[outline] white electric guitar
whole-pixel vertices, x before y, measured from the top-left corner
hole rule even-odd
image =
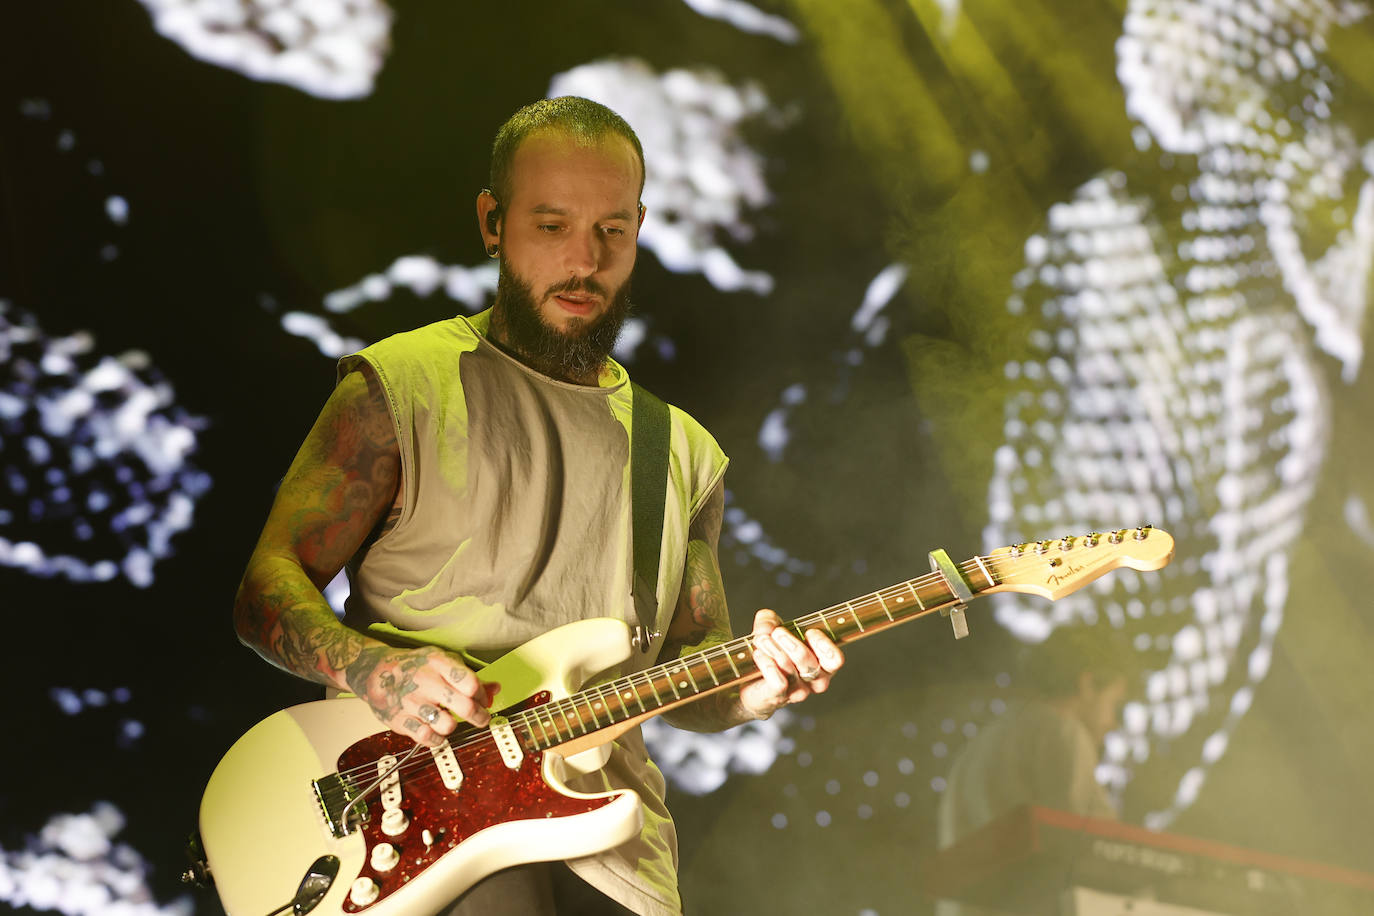
[[[512,865],[585,856],[611,848],[638,834],[642,821],[638,795],[628,790],[586,795],[567,788],[565,778],[604,765],[611,740],[644,720],[710,693],[759,678],[747,636],[624,677],[587,686],[588,679],[625,661],[633,649],[624,622],[594,618],[560,627],[521,646],[482,671],[482,679],[501,683],[500,698],[513,700],[484,728],[461,727],[442,748],[432,751],[382,727],[367,706],[355,697],[324,700],[282,710],[253,727],[227,753],[210,778],[200,812],[200,830],[208,871],[230,916],[265,916],[286,911],[385,916],[433,914],[485,876]],[[796,633],[817,627],[841,645],[935,611],[951,617],[957,637],[967,633],[962,605],[973,597],[1007,590],[1057,599],[1116,568],[1159,569],[1171,559],[1174,543],[1169,533],[1147,527],[1004,547],[955,567],[942,550],[930,554],[934,572],[790,622]]]

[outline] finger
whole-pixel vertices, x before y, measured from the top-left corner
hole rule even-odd
[[[427,702],[419,702],[416,713],[420,721],[432,731],[441,736],[448,736],[454,732],[458,723],[457,718],[442,706]]]
[[[810,629],[806,631],[807,641],[824,671],[828,674],[833,674],[843,667],[845,660],[843,653],[826,634],[816,629]]]
[[[798,676],[804,680],[812,680],[822,672],[822,667],[808,645],[788,630],[780,627],[772,631],[771,639],[785,655]]]
[[[416,717],[407,715],[403,717],[398,726],[393,725],[393,730],[414,740],[418,743],[432,747],[438,747],[444,743],[445,738]]]
[[[431,665],[438,682],[434,689],[435,693],[434,699],[454,717],[480,727],[485,726],[490,720],[489,708],[495,693],[477,677],[476,673],[445,655],[437,655]]]
[[[769,654],[756,653],[755,658],[756,663],[773,698],[771,702],[774,707],[781,705],[790,689],[791,682],[788,675]]]
[[[784,621],[774,610],[764,608],[757,611],[754,620],[754,629],[757,633],[761,628],[766,631],[782,625]]]
[[[780,649],[773,639],[773,634],[778,632],[777,626],[766,619],[765,615],[772,612],[760,611],[755,618],[754,630],[751,634],[751,643],[756,658],[760,655],[766,656],[776,663],[785,676],[796,673],[790,670],[793,666],[786,653]]]
[[[489,723],[491,716],[487,706],[480,700],[446,688],[440,691],[440,706],[456,720],[461,720],[482,728]],[[485,691],[482,694],[482,701],[486,696]]]
[[[471,698],[477,698],[482,692],[482,685],[480,680],[472,670],[458,663],[447,657],[440,657],[436,664],[437,672],[446,684],[450,688],[458,693]]]

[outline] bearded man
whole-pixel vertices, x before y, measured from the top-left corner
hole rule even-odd
[[[500,282],[492,309],[396,335],[340,361],[338,383],[283,481],[236,598],[235,623],[241,640],[282,670],[363,699],[387,727],[424,745],[439,747],[460,727],[488,725],[499,685],[482,680],[485,664],[554,627],[583,618],[615,617],[633,625],[629,437],[635,405],[625,370],[608,356],[630,303],[645,170],[641,144],[624,119],[595,102],[566,96],[525,106],[499,130],[492,150],[491,187],[477,195],[478,224],[489,256],[500,259]],[[664,783],[636,728],[617,738],[605,767],[569,782],[578,791],[636,790],[644,827],[627,843],[568,862],[511,867],[476,884],[447,910],[456,914],[680,913],[675,832],[664,802]],[[711,436],[684,411],[669,408],[667,481],[654,626],[643,628],[648,647],[605,675],[620,676],[730,640],[730,628],[716,553],[727,459]],[[825,689],[844,656],[825,635],[812,629],[800,640],[768,609],[756,613],[751,642],[761,679],[669,711],[670,723],[695,730],[717,730],[759,718]],[[346,565],[352,587],[343,621],[336,618],[320,590]]]

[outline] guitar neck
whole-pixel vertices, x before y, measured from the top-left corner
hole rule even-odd
[[[591,746],[623,732],[626,723],[635,723],[720,690],[751,681],[762,676],[754,662],[750,637],[741,637],[590,688],[576,694],[512,715],[509,720],[530,746],[539,750],[570,744]],[[819,629],[840,646],[958,603],[958,599],[940,574],[931,573],[814,613],[783,624],[803,639],[806,630]],[[985,593],[998,585],[985,558],[975,557],[960,569],[974,596]]]
[[[639,721],[720,690],[758,678],[749,637],[742,637],[511,715],[508,720],[529,747],[538,750],[556,747],[574,752],[608,741]],[[941,567],[968,589],[965,599],[999,591],[1022,592],[1054,601],[1121,566],[1141,571],[1161,569],[1173,556],[1174,540],[1167,532],[1148,526],[1017,544],[966,561],[957,571],[944,560]],[[806,630],[818,629],[841,645],[960,603],[960,598],[942,572],[933,572],[786,623],[802,639]]]

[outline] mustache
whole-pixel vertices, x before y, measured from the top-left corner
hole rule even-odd
[[[588,278],[579,278],[575,277],[551,286],[546,289],[545,298],[562,293],[576,293],[593,294],[607,299],[607,293],[604,287],[594,279]]]

